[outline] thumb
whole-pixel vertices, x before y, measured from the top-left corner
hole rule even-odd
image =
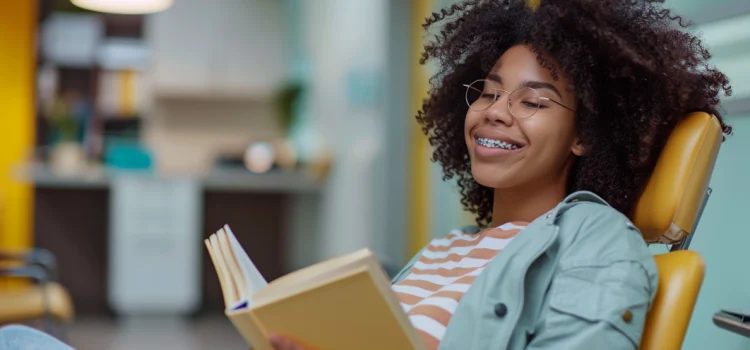
[[[276,350],[305,350],[297,344],[292,340],[286,337],[276,334],[271,334],[269,337],[269,341]]]

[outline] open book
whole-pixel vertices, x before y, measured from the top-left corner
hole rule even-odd
[[[239,243],[229,227],[225,227],[204,241],[218,275],[226,308],[225,313],[248,344],[256,350],[273,350],[267,338],[270,333],[280,334],[295,340],[308,349],[340,350],[363,349],[423,349],[424,345],[400,305],[383,270],[371,251],[364,249],[319,263],[296,271],[271,282],[267,283]]]

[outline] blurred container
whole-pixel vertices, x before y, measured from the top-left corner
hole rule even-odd
[[[46,59],[58,65],[70,67],[89,67],[95,63],[97,47],[104,35],[104,25],[99,16],[88,14],[52,13],[42,25],[41,50]]]
[[[126,118],[146,115],[152,98],[148,80],[144,76],[143,72],[147,67],[151,53],[143,40],[132,38],[108,38],[97,50],[97,62],[102,71],[99,75],[97,106],[101,114],[105,118],[121,117]]]
[[[105,161],[107,166],[114,169],[141,170],[150,170],[152,167],[152,158],[149,151],[139,143],[128,140],[109,139],[106,146]]]
[[[99,90],[97,98],[97,103],[98,109],[104,118],[130,118],[144,115],[148,104],[149,99],[147,91],[147,83],[143,77],[139,72],[132,70],[114,70],[112,71],[104,71],[99,74]]]
[[[80,144],[72,142],[64,142],[55,146],[50,153],[50,161],[51,169],[57,176],[66,177],[74,177],[79,175],[83,172],[87,171],[88,164],[86,155],[84,150]]]

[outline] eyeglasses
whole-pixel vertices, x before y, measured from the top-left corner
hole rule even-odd
[[[529,87],[523,87],[511,92],[500,88],[496,84],[489,80],[481,79],[469,84],[462,84],[467,88],[466,93],[466,102],[470,109],[477,111],[483,111],[489,108],[499,97],[500,93],[508,94],[507,106],[512,116],[518,119],[525,119],[534,115],[542,106],[542,101],[548,101],[574,112],[574,110],[566,106],[561,103],[546,97],[542,97],[536,89]]]

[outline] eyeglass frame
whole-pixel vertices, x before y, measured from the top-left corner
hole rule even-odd
[[[507,103],[507,108],[513,117],[517,119],[525,119],[529,118],[535,114],[539,109],[539,107],[530,115],[526,117],[520,118],[516,116],[512,111],[511,106],[511,101],[510,96],[517,91],[524,89],[529,89],[535,92],[539,96],[540,100],[544,100],[552,102],[572,112],[576,111],[557,101],[547,97],[541,96],[538,90],[531,87],[526,86],[510,91],[504,89],[498,88],[494,88],[494,95],[493,102],[489,103],[486,108],[480,109],[475,109],[471,107],[472,103],[469,103],[468,96],[469,89],[471,89],[471,86],[477,82],[481,81],[486,82],[491,82],[487,79],[478,79],[469,84],[462,84],[462,86],[466,87],[465,97],[465,101],[467,104],[469,109],[476,111],[484,111],[490,108],[499,99],[497,91],[501,91],[506,93],[509,97]],[[484,92],[477,89],[473,89],[481,94]]]

